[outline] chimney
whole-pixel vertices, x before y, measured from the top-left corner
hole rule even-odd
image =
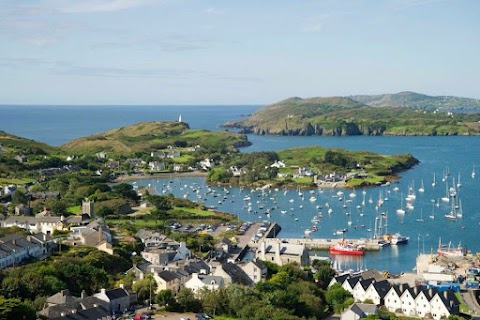
[[[122,282],[119,287],[122,289],[124,289],[124,284]]]
[[[432,288],[429,288],[428,291],[430,297],[433,298],[434,292]]]
[[[447,291],[443,291],[443,295],[445,299],[448,299],[448,291],[446,290]]]
[[[86,291],[84,290],[82,290],[81,295],[81,299],[85,299],[87,296]]]
[[[100,292],[100,293],[105,294],[106,294],[106,289],[104,288],[102,288]]]
[[[265,259],[266,247],[266,243],[267,242],[263,241],[261,243],[261,259],[263,260],[267,260]]]
[[[281,264],[280,254],[281,246],[280,247],[280,242],[276,242],[274,243],[275,249],[275,259],[277,264]]]

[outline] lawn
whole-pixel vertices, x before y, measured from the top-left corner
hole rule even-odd
[[[36,179],[30,178],[0,178],[0,185],[21,185],[29,183],[32,183],[36,181]]]
[[[72,206],[68,207],[66,211],[72,214],[78,215],[82,213],[82,209],[80,205],[76,205],[78,206]]]
[[[179,207],[175,207],[174,210],[174,211],[188,214],[193,214],[201,216],[209,217],[210,216],[215,216],[215,213],[211,211],[207,210],[196,209],[192,208]]]

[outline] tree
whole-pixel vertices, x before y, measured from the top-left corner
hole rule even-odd
[[[12,206],[16,206],[17,205],[22,204],[26,205],[28,203],[28,199],[24,193],[18,190],[14,193],[12,200]]]
[[[172,310],[174,310],[176,306],[176,302],[174,294],[171,290],[167,289],[166,290],[162,290],[156,295],[155,300],[157,304],[166,308],[167,311]]]
[[[182,311],[193,312],[198,312],[201,310],[202,306],[200,300],[197,299],[194,294],[192,290],[188,288],[184,288],[182,289],[181,289],[177,296],[177,301],[179,308]]]
[[[334,310],[337,313],[341,312],[345,307],[345,306],[350,300],[348,299],[353,299],[352,294],[344,289],[340,284],[336,283],[328,289],[326,293],[326,298],[327,302],[329,305],[330,309]]]
[[[136,201],[140,198],[139,197],[133,188],[133,186],[129,184],[125,183],[121,183],[112,187],[112,191],[116,194],[118,194],[121,198],[126,199],[130,199]]]
[[[36,315],[35,310],[31,307],[22,302],[18,299],[7,299],[0,295],[0,319],[13,319],[36,320]]]
[[[132,289],[133,291],[137,293],[138,300],[141,301],[145,301],[149,300],[149,304],[153,302],[149,299],[156,290],[157,286],[157,284],[155,280],[151,274],[149,274],[143,279],[138,281],[133,284]]]
[[[314,277],[317,281],[321,287],[321,288],[326,289],[332,279],[336,274],[335,270],[334,270],[329,266],[331,265],[324,266],[326,265],[320,265],[322,266],[318,267],[316,272],[314,275]]]

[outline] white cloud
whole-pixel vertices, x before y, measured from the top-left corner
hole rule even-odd
[[[203,12],[209,14],[223,14],[224,12],[223,10],[215,7],[211,7],[204,9]]]
[[[66,1],[60,6],[56,5],[56,9],[61,12],[66,13],[83,13],[106,12],[111,12],[124,10],[136,7],[145,6],[163,3],[163,0],[111,0],[107,1],[103,0],[84,0],[80,1]],[[54,0],[53,4],[57,4],[58,2]]]

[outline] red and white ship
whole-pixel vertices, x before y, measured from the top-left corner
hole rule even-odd
[[[444,244],[442,244],[440,240],[439,242],[439,246],[437,250],[437,254],[442,255],[448,257],[460,257],[465,256],[467,252],[466,248],[460,245],[460,244],[456,247],[451,247],[451,242],[449,242],[448,246]]]
[[[363,255],[365,251],[364,250],[364,249],[358,246],[344,242],[340,242],[336,244],[329,247],[329,250],[330,254],[347,255]]]

